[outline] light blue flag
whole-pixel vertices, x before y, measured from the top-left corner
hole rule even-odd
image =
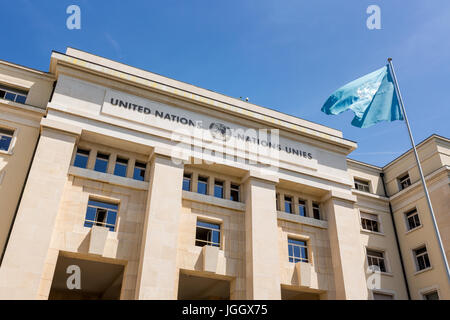
[[[357,127],[364,128],[369,127],[381,121],[385,121],[404,120],[395,90],[392,76],[388,66],[384,67],[349,83],[337,90],[330,96],[321,109],[324,113],[335,115],[339,114],[349,109],[353,111],[355,116],[351,124]]]

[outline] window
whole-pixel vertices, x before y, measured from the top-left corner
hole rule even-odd
[[[126,177],[127,174],[128,160],[123,158],[117,157],[116,160],[114,172],[114,175],[125,177]]]
[[[238,202],[240,201],[239,196],[240,186],[236,184],[231,184],[230,189],[230,200]]]
[[[89,200],[86,214],[84,226],[91,228],[93,225],[106,227],[111,231],[115,231],[118,208],[118,204],[107,203],[94,200]]]
[[[107,171],[109,156],[109,155],[101,153],[97,153],[96,161],[95,163],[94,170],[100,172],[106,173]]]
[[[223,186],[223,181],[221,181],[215,180],[214,185],[214,196],[219,198],[223,198],[224,197]]]
[[[0,128],[0,150],[7,151],[9,150],[14,132],[13,130],[3,129],[5,128]]]
[[[378,217],[377,215],[365,213],[361,213],[361,221],[362,229],[375,232],[379,232]]]
[[[367,249],[367,256],[369,269],[376,271],[386,272],[386,267],[385,263],[384,254],[383,252]]]
[[[87,168],[88,160],[90,152],[89,150],[88,150],[77,148],[77,150],[74,161],[74,166],[82,168]]]
[[[417,271],[423,270],[431,267],[430,261],[429,258],[426,247],[424,246],[417,249],[413,250],[416,262],[416,265]]]
[[[133,179],[141,181],[144,181],[145,178],[146,164],[141,162],[136,161],[133,173]]]
[[[305,217],[307,217],[307,210],[306,201],[302,200],[299,200],[298,207],[299,211],[299,215]]]
[[[220,225],[212,223],[200,221],[197,221],[196,234],[195,245],[203,247],[203,246],[207,245],[211,246],[220,247]]]
[[[433,291],[423,294],[424,301],[425,300],[440,300],[439,297],[438,293],[435,289],[435,291]]]
[[[288,241],[288,250],[289,262],[297,263],[298,262],[309,262],[308,255],[307,241],[293,239],[289,238]]]
[[[412,230],[420,226],[421,225],[419,217],[419,215],[416,209],[414,207],[414,209],[406,213],[405,214],[406,219],[407,223],[407,228],[408,230]]]
[[[186,191],[191,191],[191,183],[192,175],[189,173],[184,173],[183,180],[182,189]]]
[[[370,192],[369,183],[368,181],[364,181],[356,179],[354,179],[355,185],[355,189],[359,190],[360,191],[366,192]]]
[[[406,174],[397,179],[399,183],[400,189],[401,190],[402,190],[406,188],[411,185],[411,183],[410,179],[409,174]]]
[[[284,202],[285,212],[290,213],[292,213],[292,197],[288,196],[285,196],[284,198]]]
[[[23,104],[25,104],[26,99],[28,93],[25,91],[8,87],[4,86],[0,86],[0,98]]]
[[[198,179],[197,187],[197,191],[198,193],[206,195],[208,192],[208,178],[206,177],[199,176]]]
[[[388,294],[376,292],[374,292],[373,295],[373,299],[376,300],[393,300],[394,298],[392,294]]]
[[[313,203],[313,215],[314,219],[316,219],[320,220],[321,218],[320,211],[320,207],[318,203]]]

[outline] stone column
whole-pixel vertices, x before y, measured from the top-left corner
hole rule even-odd
[[[67,173],[77,139],[82,129],[43,118],[41,122],[41,134],[32,165],[27,181],[5,255],[0,270],[0,299],[37,299],[40,284],[43,274],[46,259],[59,207],[65,184],[68,178]]]
[[[170,157],[170,153],[160,150],[156,150],[151,157],[150,178],[141,249],[136,291],[136,299],[177,299],[178,273],[176,263],[179,222],[182,202],[182,192],[183,164],[175,164]]]
[[[359,299],[366,300],[368,296],[368,292],[364,268],[365,254],[363,247],[360,243],[360,225],[358,215],[354,205],[357,197],[347,194],[338,194],[331,190],[330,193],[322,199],[323,208],[326,210],[328,218],[328,229],[336,289],[336,299],[343,299],[348,300]]]
[[[279,253],[278,246],[278,235],[276,201],[276,192],[275,187],[278,179],[274,178],[270,180],[265,179],[270,177],[260,176],[254,173],[249,173],[244,180],[246,210],[245,213],[245,234],[246,248],[245,252],[246,276],[246,299],[252,300],[257,299],[263,300],[268,299],[276,300],[281,298]]]

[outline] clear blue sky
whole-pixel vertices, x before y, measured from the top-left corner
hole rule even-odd
[[[415,139],[419,142],[434,133],[450,138],[450,109],[448,97],[450,90],[450,0],[370,0],[288,0],[278,1],[256,0],[122,1],[79,1],[19,0],[15,1],[2,1],[2,17],[0,27],[3,31],[0,59],[48,71],[51,50],[63,52],[70,46],[234,97],[250,97],[250,102],[342,130],[345,138],[358,142],[359,147],[349,157],[382,166],[408,149],[410,144],[404,122],[382,123],[367,129],[360,129],[350,126],[353,113],[347,112],[338,116],[327,116],[320,111],[322,104],[333,91],[346,83],[383,66],[390,55],[394,63]],[[67,30],[66,25],[66,9],[72,3],[81,7],[81,30]],[[366,26],[366,9],[372,3],[381,7],[381,30],[368,30]]]

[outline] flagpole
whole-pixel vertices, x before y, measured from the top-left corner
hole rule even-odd
[[[415,144],[410,127],[409,123],[404,106],[403,101],[398,84],[392,62],[392,58],[388,58],[388,61],[394,84],[395,90],[397,94],[399,102],[405,121],[407,127],[413,150],[417,164],[423,187],[430,213],[432,219],[433,225],[438,242],[440,250],[441,255],[444,263],[448,280],[450,283],[450,273],[449,266],[438,227],[430,198],[426,184],[421,165],[419,159]]]

